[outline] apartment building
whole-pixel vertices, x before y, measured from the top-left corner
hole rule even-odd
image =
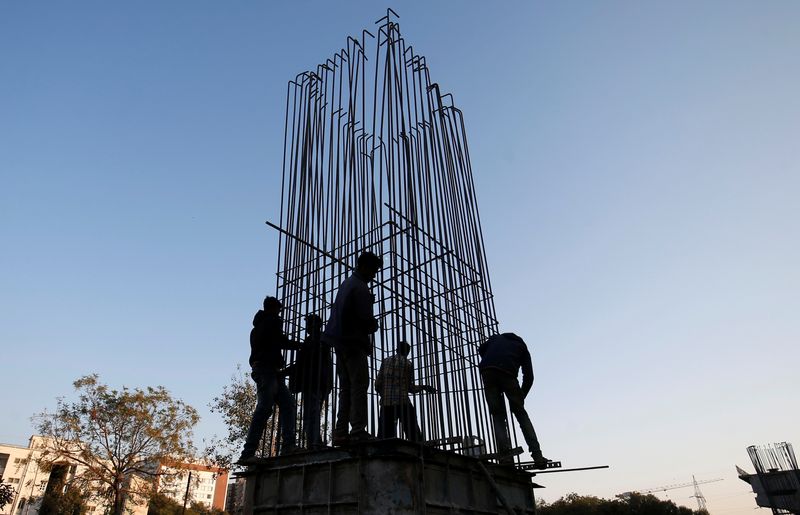
[[[48,471],[41,468],[38,462],[43,441],[40,436],[32,436],[27,447],[11,444],[0,444],[0,482],[12,485],[15,491],[13,502],[0,510],[0,515],[37,515],[44,495],[53,488],[62,487],[81,472],[81,464],[58,463]],[[225,470],[204,464],[172,462],[157,464],[157,469],[160,473],[156,489],[177,502],[188,506],[195,502],[210,508],[224,509],[226,499],[228,474]],[[131,497],[127,506],[128,511],[134,515],[147,515],[147,503]],[[105,512],[105,506],[89,499],[89,515],[98,515]],[[142,478],[130,478],[134,482],[144,482]]]
[[[160,474],[157,490],[161,493],[182,504],[186,502],[187,507],[193,503],[201,504],[209,508],[224,510],[227,491],[228,472],[217,467],[195,463],[179,463],[174,462],[160,465]]]

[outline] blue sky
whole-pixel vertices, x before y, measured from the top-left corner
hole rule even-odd
[[[726,478],[703,488],[713,514],[750,514],[754,505],[746,485],[734,477],[734,463],[749,467],[746,445],[788,440],[800,446],[800,417],[796,410],[800,292],[800,94],[800,4],[793,2],[418,2],[194,2],[1,2],[0,9],[0,346],[2,350],[0,442],[24,443],[32,430],[28,417],[69,392],[72,379],[96,371],[112,385],[163,385],[203,412],[198,437],[223,430],[206,406],[247,354],[247,335],[253,310],[274,285],[276,236],[263,223],[277,218],[286,80],[323,60],[392,7],[400,14],[403,34],[427,58],[433,76],[464,110],[496,303],[502,327],[520,333],[532,347],[537,379],[527,404],[547,455],[571,466],[610,464],[608,471],[541,476],[548,501],[570,491],[604,496],[697,478]],[[692,506],[689,489],[670,492],[674,501]]]

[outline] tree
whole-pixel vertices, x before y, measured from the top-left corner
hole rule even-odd
[[[194,502],[184,511],[182,504],[163,494],[158,494],[152,495],[148,509],[148,515],[219,515],[226,513],[216,508],[209,508],[200,503]]]
[[[8,504],[12,502],[14,497],[15,491],[11,484],[4,483],[0,483],[0,511]]]
[[[68,486],[62,491],[57,490],[44,495],[38,510],[38,515],[85,515],[88,511],[88,507],[84,498],[80,490],[73,486]]]
[[[257,399],[255,383],[250,379],[249,372],[245,371],[241,365],[237,365],[236,372],[232,375],[230,384],[224,386],[221,395],[213,399],[209,406],[212,412],[219,413],[222,417],[228,431],[224,439],[215,437],[205,449],[205,454],[210,461],[223,468],[231,469],[237,454],[241,450],[247,435],[252,415],[255,408]],[[269,454],[264,450],[270,448],[275,426],[272,416],[267,422],[266,427],[273,430],[267,432],[267,438],[260,443],[258,454]]]
[[[114,515],[122,515],[127,497],[135,501],[136,496],[146,499],[152,495],[152,481],[162,474],[159,464],[166,461],[189,460],[193,450],[192,429],[199,419],[195,409],[179,400],[174,399],[163,386],[115,390],[99,382],[97,374],[82,377],[73,383],[79,399],[72,402],[58,397],[56,410],[52,413],[46,411],[34,416],[37,431],[43,437],[38,446],[42,452],[39,461],[45,466],[64,463],[76,464],[76,474],[71,483],[87,494],[105,501]]]
[[[590,496],[582,496],[575,493],[571,493],[550,504],[541,501],[537,502],[537,514],[542,515],[675,515],[708,515],[707,512],[695,511],[685,507],[680,507],[671,501],[663,501],[652,495],[646,495],[635,493],[621,495],[612,500]]]
[[[49,473],[49,479],[38,510],[38,515],[83,515],[88,511],[88,507],[81,492],[69,478],[69,465],[61,463],[45,463],[43,468]]]
[[[209,406],[212,412],[221,414],[228,431],[227,435],[223,438],[216,437],[207,444],[204,453],[207,459],[222,468],[230,470],[234,466],[233,461],[241,450],[245,441],[257,400],[256,386],[249,373],[241,365],[237,365],[236,372],[232,375],[230,384],[224,386],[221,395],[213,399]],[[265,425],[265,433],[262,437],[256,454],[263,456],[274,455],[278,441],[278,426],[276,422],[280,411],[276,405],[272,414],[268,419]],[[297,407],[296,417],[301,420],[302,408],[302,399],[296,399]],[[298,423],[296,439],[301,442],[304,437],[301,433],[301,428]]]

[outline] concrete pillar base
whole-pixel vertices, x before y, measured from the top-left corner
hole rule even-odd
[[[535,514],[535,504],[531,474],[508,466],[483,464],[475,458],[418,445],[402,440],[394,439],[369,442],[350,447],[332,448],[265,459],[239,475],[246,478],[245,503],[242,513],[249,514],[455,514],[507,514],[509,506],[517,514]]]

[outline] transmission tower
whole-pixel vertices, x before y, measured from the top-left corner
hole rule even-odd
[[[703,511],[707,511],[706,502],[705,498],[702,493],[699,487],[699,484],[694,475],[693,476],[694,496],[697,501],[698,505],[698,510]]]
[[[692,477],[692,482],[679,483],[627,492],[620,494],[624,496],[634,493],[643,494],[650,494],[660,492],[665,492],[669,490],[691,487],[694,487],[694,493],[691,497],[696,498],[698,505],[698,509],[707,511],[707,505],[706,500],[699,488],[699,484],[705,484],[724,480],[721,478],[702,480],[697,481],[694,475]]]

